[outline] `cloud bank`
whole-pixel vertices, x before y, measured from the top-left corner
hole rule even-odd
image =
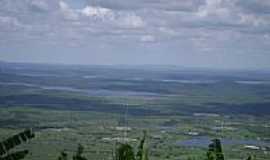
[[[27,57],[26,61],[34,61],[100,64],[166,64],[229,68],[229,67],[242,68],[248,67],[252,68],[270,68],[270,63],[265,60],[270,58],[270,1],[254,0],[141,0],[128,1],[124,0],[21,0],[0,0],[0,58],[5,60],[25,60],[21,57]]]

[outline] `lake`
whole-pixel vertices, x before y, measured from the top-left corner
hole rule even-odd
[[[210,143],[212,138],[205,136],[201,136],[199,137],[195,137],[190,139],[178,141],[177,140],[176,145],[180,146],[189,147],[194,147],[207,148]],[[270,143],[265,142],[257,140],[248,140],[231,139],[222,138],[221,141],[223,145],[247,145],[264,146],[269,146],[270,144]]]

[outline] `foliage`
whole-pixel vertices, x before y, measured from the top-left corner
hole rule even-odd
[[[2,158],[0,158],[0,160],[17,160],[25,158],[26,156],[29,152],[28,150],[24,150],[22,151],[18,151],[14,153],[9,154],[6,156]]]
[[[84,147],[80,144],[79,143],[78,148],[76,153],[73,157],[73,160],[88,160],[83,156],[82,156],[84,149]]]
[[[77,150],[75,154],[72,158],[74,160],[87,160],[87,158],[86,158],[82,155],[84,151],[84,147],[80,144],[79,143]],[[68,153],[67,155],[66,151],[62,151],[59,157],[58,156],[58,160],[68,160]]]
[[[224,155],[222,150],[221,141],[218,139],[213,139],[211,145],[210,143],[209,148],[207,152],[207,160],[224,160]]]
[[[58,158],[58,160],[67,160],[68,155],[66,155],[68,154],[64,151],[63,150]]]
[[[19,160],[25,158],[29,151],[27,150],[12,152],[10,154],[10,150],[23,143],[26,142],[35,137],[35,136],[31,129],[28,129],[7,139],[1,142],[0,143],[0,160]]]
[[[249,155],[247,159],[248,160],[254,160],[254,157],[250,155]]]
[[[121,144],[119,148],[117,149],[116,156],[116,160],[149,160],[148,155],[148,148],[146,146],[146,131],[144,131],[144,133],[143,137],[140,141],[138,148],[138,150],[135,157],[133,147],[128,144]]]
[[[196,158],[194,157],[188,157],[187,160],[196,160]]]
[[[146,146],[146,142],[145,144],[146,138],[146,131],[144,131],[143,134],[143,138],[142,138],[138,147],[138,151],[136,155],[136,159],[139,160],[146,160],[150,159],[148,157],[148,148]]]
[[[132,146],[131,146],[128,144],[121,144],[119,148],[117,149],[116,156],[116,160],[135,160],[134,152]]]

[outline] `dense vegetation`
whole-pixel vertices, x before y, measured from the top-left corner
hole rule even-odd
[[[34,133],[29,129],[25,130],[25,131],[15,135],[1,142],[0,143],[0,160],[19,160],[24,158],[29,152],[28,150],[18,151],[10,152],[10,150],[19,145],[30,140],[30,139],[34,138]]]

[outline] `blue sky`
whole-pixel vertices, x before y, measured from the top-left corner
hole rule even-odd
[[[270,0],[264,0],[0,0],[0,60],[8,61],[31,62],[76,64],[122,64],[137,65],[144,64],[167,65],[176,65],[190,67],[199,67],[233,69],[270,69]]]

